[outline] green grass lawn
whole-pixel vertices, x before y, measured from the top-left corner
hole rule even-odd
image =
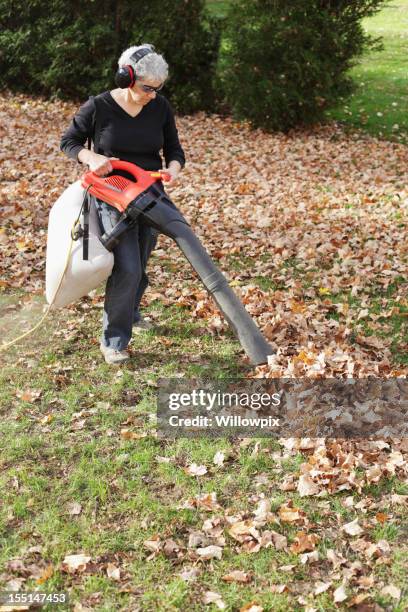
[[[329,111],[327,117],[341,122],[350,127],[362,129],[376,136],[406,142],[408,133],[408,0],[392,0],[376,15],[364,20],[363,26],[370,35],[382,38],[383,50],[366,53],[352,70],[351,75],[357,86],[355,93],[336,108]],[[223,17],[227,12],[230,0],[208,0],[207,5],[212,14]]]
[[[1,426],[0,451],[0,578],[11,559],[23,557],[32,568],[40,556],[47,559],[47,565],[38,565],[39,578],[46,568],[52,566],[51,576],[41,584],[46,592],[71,590],[71,602],[91,598],[95,610],[192,610],[196,597],[193,589],[177,575],[184,565],[164,556],[147,564],[143,542],[157,533],[181,541],[203,516],[198,510],[179,510],[178,505],[184,500],[207,491],[216,491],[220,500],[237,491],[246,492],[250,486],[251,473],[256,467],[248,450],[239,475],[233,475],[227,470],[215,470],[210,480],[205,482],[184,474],[183,467],[195,463],[210,462],[216,451],[230,447],[227,441],[159,440],[155,434],[155,411],[156,381],[159,376],[178,376],[181,371],[190,377],[211,372],[212,377],[244,376],[247,370],[233,359],[236,345],[229,336],[221,349],[199,324],[190,321],[184,309],[153,304],[153,315],[160,318],[160,325],[156,330],[135,335],[133,363],[119,369],[104,364],[94,338],[95,326],[99,326],[100,308],[91,309],[78,321],[82,309],[71,314],[76,322],[70,332],[58,333],[71,327],[63,313],[51,314],[46,324],[24,342],[24,357],[17,344],[2,359],[0,402]],[[61,559],[67,554],[88,551],[96,565],[91,572],[72,577],[60,570]],[[29,326],[29,319],[40,315],[41,306],[33,304],[18,309],[12,323],[22,331]],[[120,586],[105,574],[108,562],[122,569]],[[214,575],[209,574],[204,579],[211,587],[225,568],[225,560]],[[128,440],[119,433],[126,428],[143,435],[141,439]],[[39,589],[39,583],[33,578],[24,583],[24,590]],[[69,508],[71,503],[81,503],[82,509],[78,515],[70,515]],[[27,546],[41,545],[41,555],[28,553]],[[1,306],[11,309],[12,301],[9,295],[1,300]],[[157,457],[169,457],[169,463],[160,463]]]
[[[341,550],[344,544],[333,526],[334,517],[341,515],[342,522],[351,521],[355,516],[342,505],[349,491],[316,501],[280,490],[281,478],[297,474],[305,457],[298,453],[282,462],[283,473],[273,456],[281,451],[278,442],[254,439],[244,446],[228,439],[159,439],[155,432],[155,397],[158,377],[244,377],[250,368],[237,358],[237,345],[229,331],[223,342],[217,341],[184,308],[151,302],[149,313],[156,319],[157,329],[134,336],[132,362],[116,369],[102,362],[96,337],[101,310],[86,298],[74,310],[52,313],[45,326],[24,341],[24,351],[17,344],[3,357],[0,379],[0,416],[2,420],[0,444],[0,582],[12,563],[22,563],[16,575],[29,576],[21,589],[70,593],[72,605],[57,607],[66,611],[80,601],[89,609],[107,612],[114,610],[150,612],[189,610],[214,612],[218,607],[201,602],[205,591],[218,592],[228,611],[234,612],[253,600],[267,612],[305,609],[284,589],[286,584],[298,586],[310,582],[309,567],[299,563],[299,556],[288,550],[264,549],[253,555],[234,549],[234,542],[229,536],[221,560],[197,563],[186,548],[191,532],[202,529],[205,519],[242,512],[250,518],[255,507],[251,496],[265,495],[275,512],[289,500],[308,515],[321,534],[318,550],[324,556],[328,549]],[[377,525],[373,541],[385,540],[397,544],[387,567],[387,582],[402,586],[408,561],[404,546],[398,547],[407,509],[393,510],[393,524]],[[22,332],[40,315],[42,301],[37,298],[27,301],[22,292],[8,335],[14,338],[16,328]],[[408,494],[407,484],[389,477],[355,497],[375,501],[387,493]],[[92,558],[85,571],[73,574],[63,571],[62,562],[66,555],[83,553]],[[188,499],[215,492],[220,511],[181,507]],[[340,610],[327,591],[313,598],[313,603],[320,611]],[[247,584],[228,583],[222,578],[234,569],[252,573],[254,579]],[[153,556],[144,543],[157,537],[168,544],[169,550]],[[276,529],[292,543],[299,527],[272,523],[269,528]],[[192,478],[184,470],[194,462],[208,467],[207,475]],[[215,452],[223,451],[228,459],[222,467],[213,464]],[[12,296],[6,294],[0,304],[9,312],[13,309]],[[373,568],[375,580],[384,580],[384,565]],[[408,601],[405,595],[392,610],[403,612]],[[377,592],[376,602],[389,606],[390,599]],[[195,570],[198,575],[190,581],[182,578],[183,572]],[[120,581],[107,575],[112,567],[120,571]],[[122,435],[124,429],[134,433],[134,440]],[[295,272],[287,265],[288,279]],[[375,522],[374,511],[366,519]],[[324,580],[324,571],[314,575]]]
[[[342,106],[330,112],[328,116],[353,127],[362,128],[373,135],[400,140],[406,142],[408,131],[408,0],[393,0],[376,15],[363,21],[364,27],[369,34],[383,39],[383,50],[371,52],[365,55],[353,69],[351,74],[357,85],[357,91]]]

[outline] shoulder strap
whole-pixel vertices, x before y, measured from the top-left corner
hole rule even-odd
[[[89,134],[87,141],[87,147],[90,151],[92,147],[93,136],[95,129],[96,114],[96,110],[95,97],[91,95],[89,99],[93,100],[94,104],[94,110],[92,118],[92,134]]]
[[[100,127],[98,119],[98,109],[97,96],[90,96],[90,98],[94,103],[94,109],[92,121],[92,134],[88,137],[88,141],[87,143],[88,149],[91,149],[92,143],[93,141],[93,150],[98,153],[99,151],[99,143]]]
[[[88,193],[86,193],[83,205],[83,260],[88,260],[89,256],[89,221],[90,207],[94,202],[94,198]],[[87,146],[90,151],[93,141],[93,150],[98,153],[99,143],[100,128],[97,109],[98,109],[96,96],[90,96],[94,103],[94,110],[92,120],[92,131],[88,138]]]
[[[90,195],[88,191],[85,196],[84,206],[83,211],[83,260],[89,260],[89,221]]]

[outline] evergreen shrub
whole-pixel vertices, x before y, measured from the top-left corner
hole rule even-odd
[[[341,98],[349,95],[353,89],[353,83],[348,72],[365,49],[379,43],[364,32],[361,20],[377,11],[384,0],[250,0],[233,0],[226,22],[219,67],[219,77],[227,104],[237,118],[249,120],[253,125],[265,129],[286,131],[294,126],[316,122],[322,118],[325,110],[337,104]]]
[[[89,96],[114,87],[114,75],[121,52],[129,46],[150,42],[167,59],[170,69],[170,78],[164,92],[180,113],[212,108],[214,98],[212,87],[213,76],[217,60],[220,31],[215,19],[206,16],[204,0],[150,0],[146,3],[126,0],[0,0],[0,86],[26,92],[83,100]]]

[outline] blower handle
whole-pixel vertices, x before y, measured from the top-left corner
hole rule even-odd
[[[154,178],[158,178],[166,182],[171,180],[171,174],[164,171],[160,170],[162,171],[152,172],[150,172],[150,176]]]
[[[113,170],[118,169],[123,170],[127,172],[134,177],[135,181],[137,182],[141,180],[148,174],[153,178],[157,178],[164,181],[172,180],[170,174],[164,171],[156,171],[152,172],[144,170],[132,163],[121,160],[110,160],[111,165]]]

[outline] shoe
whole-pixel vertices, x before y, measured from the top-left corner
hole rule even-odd
[[[100,345],[100,349],[105,358],[105,362],[109,364],[120,364],[129,360],[130,356],[129,351],[125,350],[120,351],[112,348],[113,347],[108,347],[101,343]]]
[[[154,328],[154,324],[148,319],[146,318],[142,318],[137,321],[133,323],[133,327],[137,330],[150,330]]]

